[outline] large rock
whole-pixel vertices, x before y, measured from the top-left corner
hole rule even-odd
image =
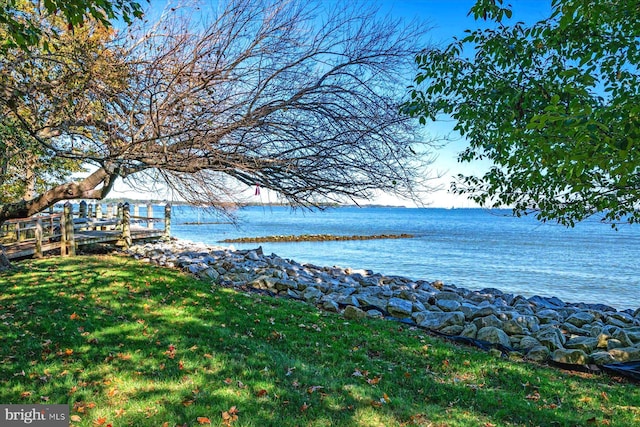
[[[526,354],[527,359],[537,362],[543,362],[547,360],[550,354],[550,350],[545,346],[541,345],[537,345],[528,350]]]
[[[592,353],[597,348],[598,342],[597,338],[582,336],[573,337],[567,341],[564,346],[568,349],[578,349],[583,351],[586,353]]]
[[[568,317],[565,322],[573,325],[581,329],[584,325],[589,324],[595,320],[595,315],[589,312],[584,311],[580,311],[573,314]]]
[[[480,329],[491,326],[492,327],[502,328],[503,322],[499,319],[493,313],[491,315],[474,319],[472,323],[473,323]]]
[[[413,309],[413,302],[405,299],[395,298],[390,298],[387,306],[387,310],[391,316],[398,317],[408,317],[412,315]]]
[[[581,365],[587,364],[589,359],[587,354],[584,351],[576,349],[558,349],[553,352],[552,356],[552,360],[559,363]]]
[[[436,301],[436,305],[441,309],[446,312],[459,311],[461,305],[460,302],[459,302],[455,300],[439,299]]]
[[[589,358],[591,362],[597,365],[602,365],[612,363],[616,362],[612,355],[608,353],[610,352],[602,351],[597,351],[599,352],[594,352],[589,355]]]
[[[476,339],[480,340],[487,341],[491,343],[500,344],[507,347],[511,347],[511,343],[509,337],[505,332],[500,329],[496,327],[491,326],[487,326],[482,328],[478,330]]]
[[[560,348],[563,348],[566,341],[565,337],[559,329],[554,327],[547,327],[539,329],[541,330],[534,337],[543,345],[550,349],[549,350],[553,351]]]
[[[562,319],[562,317],[558,311],[551,309],[543,309],[536,312],[537,319],[539,319],[540,323],[547,324],[560,322]]]
[[[542,297],[537,295],[528,299],[529,302],[534,305],[540,309],[551,309],[556,310],[564,307],[565,303],[557,297]]]
[[[448,326],[463,325],[465,320],[464,313],[458,311],[456,312],[435,312],[430,311],[426,312],[418,312],[413,314],[413,318],[419,326],[431,329],[439,330]]]
[[[315,287],[311,286],[310,286],[305,289],[305,290],[302,295],[305,300],[305,301],[314,303],[318,301],[324,294],[321,290]]]
[[[635,321],[634,317],[628,313],[622,312],[616,312],[612,313],[608,313],[606,320],[606,323],[612,325],[622,327],[629,327],[634,325]]]
[[[609,350],[609,354],[618,362],[636,361],[640,360],[640,348],[636,347],[624,347],[622,348],[618,348]]]
[[[531,336],[526,336],[522,337],[519,344],[519,348],[524,350],[528,350],[542,345],[538,340]]]
[[[378,296],[371,293],[365,293],[363,294],[357,293],[352,295],[357,299],[361,307],[371,306],[375,307],[379,309],[385,309],[388,303],[386,299],[378,297]]]
[[[343,316],[345,319],[352,320],[359,319],[367,317],[367,313],[359,308],[357,307],[351,306],[347,306],[343,312]]]

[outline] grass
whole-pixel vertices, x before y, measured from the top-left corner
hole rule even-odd
[[[619,426],[640,425],[640,394],[636,385],[608,376],[577,375],[516,360],[506,360],[466,347],[457,346],[428,336],[422,331],[389,321],[369,319],[350,321],[299,302],[221,288],[178,272],[115,256],[70,257],[20,262],[13,271],[0,273],[0,403],[67,403],[74,426],[196,426],[203,425],[256,426]]]

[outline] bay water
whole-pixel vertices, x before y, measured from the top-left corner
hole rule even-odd
[[[504,292],[529,296],[555,296],[567,302],[604,303],[620,309],[637,309],[640,305],[640,226],[621,225],[617,231],[606,224],[587,220],[572,228],[551,224],[543,224],[530,217],[515,218],[506,210],[413,208],[390,207],[341,207],[320,211],[293,210],[280,206],[252,206],[237,210],[237,224],[228,224],[224,218],[194,207],[174,206],[172,218],[172,236],[179,238],[214,245],[232,246],[237,249],[247,249],[261,246],[266,254],[274,253],[281,257],[316,265],[371,270],[378,273],[432,281],[438,280],[469,289],[496,288]],[[311,234],[362,235],[398,234],[411,233],[415,238],[373,240],[224,244],[219,241],[229,238]]]

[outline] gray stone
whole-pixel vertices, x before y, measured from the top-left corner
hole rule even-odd
[[[542,345],[538,340],[528,335],[521,338],[519,344],[520,348],[525,350],[533,348]]]
[[[325,300],[322,305],[322,308],[327,311],[332,312],[339,312],[339,306],[335,301],[331,300]]]
[[[436,305],[444,311],[446,312],[459,311],[461,304],[457,301],[455,300],[439,299],[436,301]]]
[[[428,311],[424,304],[420,301],[414,301],[413,304],[412,312]]]
[[[480,329],[491,326],[492,327],[502,328],[503,322],[497,318],[493,313],[491,315],[474,319],[472,323],[473,323]]]
[[[574,337],[566,341],[565,348],[570,349],[578,349],[584,351],[585,353],[589,353],[593,352],[596,348],[598,344],[598,340],[597,338],[582,336],[577,336],[579,337]]]
[[[624,347],[622,348],[618,348],[609,350],[609,354],[618,362],[636,361],[640,360],[640,348],[636,347]]]
[[[219,281],[220,275],[216,269],[210,267],[201,271],[199,274],[200,277],[210,279],[215,282]]]
[[[286,279],[279,279],[275,284],[275,288],[279,291],[285,291],[289,289],[297,289],[297,284],[295,281]]]
[[[458,310],[464,313],[466,319],[471,320],[472,316],[476,313],[478,309],[477,305],[474,304],[468,301],[465,301],[460,304],[460,306]]]
[[[463,300],[462,296],[455,292],[449,291],[441,291],[436,294],[436,299],[439,300],[452,300],[460,302]]]
[[[337,303],[346,306],[351,306],[360,307],[360,304],[358,300],[355,295],[351,295],[347,296],[338,296],[335,300]]]
[[[616,329],[611,335],[613,339],[616,339],[620,341],[625,346],[632,346],[634,342],[630,339],[628,335],[624,329]]]
[[[589,330],[581,328],[578,327],[570,323],[562,323],[562,328],[567,334],[574,335],[586,336],[589,335]],[[588,326],[590,325],[585,325]]]
[[[477,339],[487,341],[492,343],[501,344],[507,347],[511,346],[510,340],[508,336],[505,332],[498,328],[493,326],[488,326],[482,328],[478,330],[477,335]]]
[[[345,319],[352,320],[359,319],[363,318],[367,316],[366,312],[357,307],[351,306],[347,306],[343,312],[343,316]]]
[[[543,362],[547,360],[550,354],[550,350],[545,346],[539,345],[534,347],[533,347],[527,351],[526,355],[527,359],[537,362]]]
[[[393,293],[394,297],[395,297],[413,302],[417,300],[417,298],[415,294],[412,289],[402,289]]]
[[[286,295],[294,299],[299,299],[301,298],[300,294],[296,290],[290,289],[289,288],[286,292]]]
[[[620,340],[612,338],[610,338],[610,339],[606,341],[606,346],[607,350],[611,350],[625,347],[625,344],[620,341]]]
[[[462,331],[460,333],[461,336],[467,337],[475,339],[477,337],[477,333],[478,329],[476,325],[472,323],[467,323],[464,327]]]
[[[565,303],[556,297],[541,297],[536,295],[528,299],[530,303],[542,309],[554,309],[554,310],[565,307]]]
[[[427,312],[422,312],[414,313],[413,317],[417,324],[422,327],[439,330],[445,327],[455,325],[463,325],[464,321],[464,314],[461,312],[434,312],[431,311]]]
[[[510,335],[519,335],[524,333],[524,329],[522,325],[516,321],[512,319],[505,322],[504,322],[502,326],[502,330],[506,333]]]
[[[366,312],[367,316],[373,318],[382,318],[384,317],[383,313],[378,310],[372,309],[367,311]]]
[[[390,298],[387,306],[387,310],[391,316],[398,317],[404,317],[411,316],[413,309],[413,303],[409,300],[398,298]]]
[[[606,323],[615,325],[616,326],[627,327],[633,325],[635,320],[633,316],[627,313],[623,312],[616,312],[614,313],[608,313],[607,320],[606,318]]]
[[[369,293],[363,294],[357,294],[359,293],[353,295],[358,301],[360,305],[364,307],[369,306],[377,307],[379,309],[385,309],[387,305],[387,300],[378,297]]]
[[[579,365],[583,365],[587,364],[589,359],[587,354],[584,351],[576,349],[558,349],[553,352],[552,356],[552,360],[559,363],[572,364]]]
[[[615,362],[615,359],[608,353],[610,352],[602,351],[597,351],[599,352],[590,353],[589,358],[591,362],[598,365],[602,365],[611,363]]]
[[[444,333],[445,334],[453,336],[457,336],[460,335],[464,328],[462,325],[451,325],[453,326],[448,326],[441,329],[440,332]]]
[[[539,332],[535,336],[541,344],[545,346],[552,351],[563,347],[566,339],[562,333],[558,328],[548,326],[544,328],[541,328]]]
[[[538,319],[535,315],[523,314],[515,312],[513,315],[511,320],[515,321],[531,332],[537,332],[540,328],[540,323]]]
[[[479,306],[477,307],[475,312],[470,316],[469,317],[470,320],[473,320],[477,318],[489,316],[498,314],[497,308],[495,306],[491,305],[487,305],[483,306]]]
[[[541,323],[546,324],[550,323],[559,322],[561,321],[561,315],[556,310],[548,309],[543,309],[535,313]]]
[[[583,311],[579,311],[569,316],[565,321],[565,322],[573,325],[581,329],[585,324],[589,324],[595,320],[595,315],[589,312]]]
[[[310,286],[305,289],[305,290],[302,295],[303,299],[307,301],[308,302],[315,302],[321,298],[324,294],[321,290],[315,287],[311,286]]]
[[[634,343],[640,343],[640,327],[631,327],[633,328],[628,328],[624,330],[630,340]]]

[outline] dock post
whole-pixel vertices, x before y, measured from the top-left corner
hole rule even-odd
[[[87,218],[87,202],[83,200],[79,204],[79,218]]]
[[[102,209],[102,205],[101,203],[97,203],[95,207],[95,218],[98,222],[102,220],[103,216]],[[98,226],[97,225],[96,230],[100,231],[101,229],[102,231],[102,227]]]
[[[95,204],[91,203],[89,205],[88,203],[87,213],[87,217],[89,218],[93,218],[93,209],[94,205]]]
[[[16,222],[15,224],[15,228],[16,238],[18,242],[21,242],[26,239],[26,236],[21,232],[20,223],[21,222]]]
[[[43,254],[42,251],[42,247],[43,227],[42,220],[41,218],[37,218],[36,222],[35,235],[35,252],[34,257],[37,258],[42,258]]]
[[[61,227],[62,231],[61,248],[61,256],[76,256],[75,244],[74,231],[74,227],[72,211],[72,206],[70,202],[64,203],[64,208],[63,215],[61,219],[62,222]]]
[[[165,209],[164,214],[165,214],[164,223],[165,221],[164,228],[164,234],[163,238],[167,240],[170,238],[171,228],[171,205],[172,204],[168,203],[165,205]]]
[[[130,206],[128,202],[122,205],[122,237],[124,244],[124,248],[127,249],[131,246],[132,242],[130,226]]]
[[[123,224],[123,216],[124,212],[123,203],[119,202],[117,206],[117,208],[116,229],[121,229],[121,228]]]
[[[147,206],[147,228],[152,229],[154,228],[153,219],[153,205],[150,203],[148,203]]]
[[[113,203],[108,203],[107,205],[106,218],[108,219],[112,219],[114,214],[113,209]]]
[[[139,204],[134,204],[134,208],[133,215],[135,219],[138,219],[139,215],[140,217],[139,208],[140,210]]]

